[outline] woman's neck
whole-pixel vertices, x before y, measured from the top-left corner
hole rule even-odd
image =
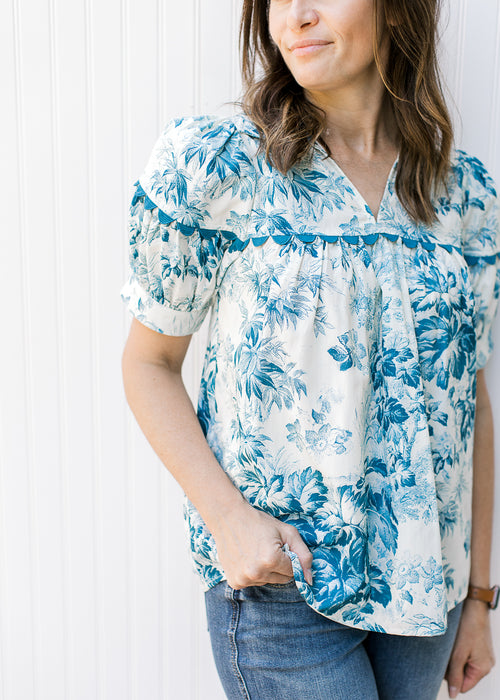
[[[334,95],[316,94],[307,94],[308,99],[323,110],[326,115],[326,127],[323,138],[333,152],[355,155],[369,161],[375,158],[383,152],[391,151],[395,152],[398,148],[398,131],[392,107],[385,88],[381,83],[381,89],[363,93],[347,89],[342,95],[338,90]]]

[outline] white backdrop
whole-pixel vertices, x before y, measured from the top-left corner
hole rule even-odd
[[[231,110],[222,102],[238,97],[237,27],[239,0],[5,0],[0,4],[0,64],[2,68],[0,191],[3,203],[0,290],[5,313],[0,350],[0,700],[222,700],[223,695],[213,667],[205,625],[202,592],[191,569],[182,522],[179,488],[151,451],[126,408],[121,382],[120,359],[129,321],[119,297],[127,264],[127,211],[133,188],[162,125],[174,115]],[[444,28],[444,69],[457,116],[457,143],[482,159],[500,184],[500,10],[498,0],[453,0]],[[496,324],[497,352],[486,369],[496,417],[496,433],[500,435],[500,326]],[[185,367],[186,384],[195,399],[202,348],[202,331],[192,344]],[[497,668],[469,697],[494,700],[500,677]],[[494,580],[499,580],[500,518],[495,525]],[[500,656],[500,611],[492,616],[497,652]],[[495,492],[500,505],[500,479]]]

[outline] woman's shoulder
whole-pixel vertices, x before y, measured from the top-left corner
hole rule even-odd
[[[255,194],[256,172],[255,158],[258,147],[258,132],[252,122],[242,113],[233,116],[205,115],[193,115],[178,117],[167,122],[154,146],[146,166],[138,180],[135,198],[145,197],[146,208],[158,207],[161,221],[165,223],[176,221],[186,230],[203,229],[207,232],[218,230],[234,231],[246,228],[250,207]]]
[[[211,139],[216,135],[225,132],[230,134],[237,132],[246,134],[253,137],[258,137],[259,133],[252,120],[243,112],[237,112],[231,115],[205,114],[189,115],[185,115],[173,118],[166,122],[163,132],[175,132],[180,135],[185,134],[199,135]]]
[[[451,177],[453,185],[464,193],[466,197],[476,196],[480,198],[497,196],[497,192],[494,180],[483,161],[461,148],[457,148],[452,150],[451,159]]]
[[[183,169],[192,177],[199,173],[199,177],[214,175],[222,179],[232,172],[236,174],[245,172],[244,166],[250,163],[258,136],[258,132],[251,121],[242,113],[233,116],[203,115],[192,115],[175,118],[167,122],[160,135],[152,152],[148,169],[154,168],[157,178],[167,175],[174,169]]]
[[[167,180],[173,176],[188,183],[201,182],[205,189],[208,183],[213,185],[231,178],[226,184],[233,186],[235,177],[247,177],[253,175],[254,169],[252,162],[258,145],[258,133],[252,122],[245,115],[240,114],[230,117],[211,115],[186,116],[170,120],[163,129],[153,149],[148,163],[141,179],[141,184],[154,192],[160,191]]]
[[[474,258],[483,259],[493,263],[500,252],[500,218],[499,201],[495,182],[483,161],[476,156],[462,149],[457,149],[453,152],[451,172],[451,192],[450,199],[456,202],[461,216],[462,236],[462,246],[469,262]]]

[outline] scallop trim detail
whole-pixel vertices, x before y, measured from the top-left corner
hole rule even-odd
[[[500,260],[500,252],[492,255],[477,255],[463,254],[463,256],[469,265],[475,265],[481,262],[488,264],[495,264],[497,260]]]
[[[133,184],[136,188],[132,201],[132,207],[143,198],[145,210],[152,210],[158,207],[158,217],[160,224],[167,225],[175,224],[176,228],[186,236],[190,236],[197,231],[203,239],[209,240],[219,235],[230,243],[227,251],[243,251],[250,242],[256,247],[263,245],[270,238],[279,245],[286,245],[295,239],[307,244],[313,243],[320,240],[330,243],[336,243],[341,239],[348,243],[357,244],[361,241],[367,245],[373,245],[381,235],[394,243],[399,239],[406,247],[413,249],[420,245],[426,250],[431,251],[435,250],[436,246],[444,249],[450,253],[455,250],[462,254],[468,264],[478,264],[481,260],[492,265],[500,256],[500,252],[492,255],[474,255],[464,254],[461,248],[452,245],[429,241],[412,239],[405,236],[391,233],[382,230],[365,234],[344,234],[338,235],[316,234],[281,234],[261,236],[255,235],[245,240],[239,239],[234,232],[223,229],[212,229],[187,225],[170,216],[149,198],[139,181]],[[373,229],[377,225],[372,225]]]

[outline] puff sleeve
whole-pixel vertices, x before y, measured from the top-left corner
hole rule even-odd
[[[199,328],[213,303],[227,262],[227,253],[233,251],[246,230],[253,193],[252,167],[241,134],[230,119],[203,117],[186,117],[169,122],[157,142],[144,172],[139,179],[130,209],[129,263],[131,275],[120,293],[130,312],[145,325],[158,332],[170,335],[190,335]]]
[[[485,366],[493,350],[493,322],[497,312],[500,293],[500,205],[495,185],[481,161],[475,158],[468,158],[469,173],[465,190],[464,208],[465,212],[462,245],[464,257],[468,265],[469,275],[473,291],[475,308],[476,350],[476,370]]]

